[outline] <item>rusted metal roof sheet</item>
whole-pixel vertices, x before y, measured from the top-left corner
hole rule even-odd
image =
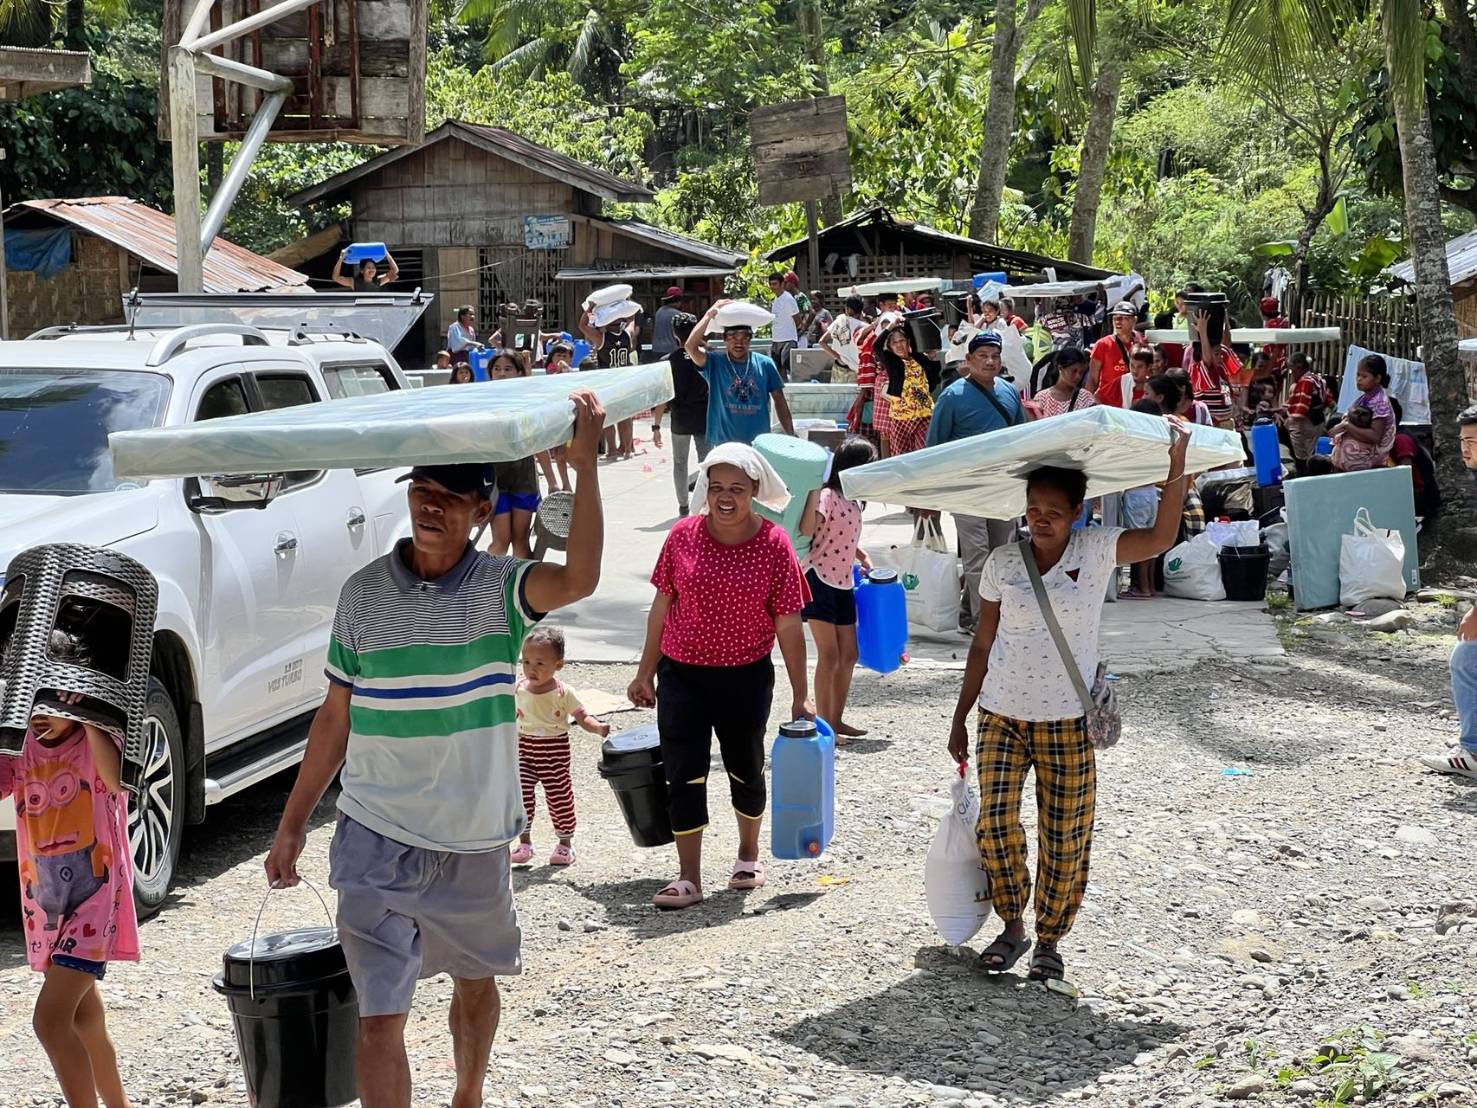
[[[126,197],[104,196],[69,199],[38,199],[19,202],[7,210],[7,219],[22,211],[44,214],[107,240],[157,268],[174,274],[177,270],[174,221],[169,215]],[[219,293],[308,290],[308,277],[217,236],[203,263],[205,291]]]
[[[592,217],[592,222],[598,222],[632,238],[703,262],[711,266],[726,267],[727,272],[732,272],[745,262],[749,256],[634,219],[609,219]]]

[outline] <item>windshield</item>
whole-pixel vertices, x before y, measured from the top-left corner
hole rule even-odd
[[[158,374],[122,371],[49,372],[25,369],[0,369],[0,493],[77,494],[138,487],[138,482],[120,482],[114,475],[107,439],[111,432],[156,427],[163,417],[170,392],[170,380]]]

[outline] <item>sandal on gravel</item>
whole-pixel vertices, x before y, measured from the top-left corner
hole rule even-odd
[[[1028,980],[1045,982],[1064,980],[1064,962],[1054,947],[1039,946],[1032,957],[1028,974]]]
[[[1003,934],[983,950],[979,956],[979,961],[982,968],[991,973],[1003,973],[1011,969],[1032,946],[1032,941],[1024,937],[1013,941]]]
[[[670,883],[653,897],[653,904],[658,908],[664,910],[681,910],[700,903],[703,899],[703,895],[696,885],[690,881],[679,879]]]
[[[762,863],[757,860],[750,861],[739,859],[734,862],[731,879],[728,884],[728,889],[736,891],[757,889],[765,886],[766,880]]]
[[[525,866],[530,865],[534,857],[534,848],[531,842],[524,842],[520,841],[510,854],[510,864],[514,866]]]
[[[554,866],[567,866],[572,864],[577,858],[572,844],[559,843],[551,853],[547,864]]]

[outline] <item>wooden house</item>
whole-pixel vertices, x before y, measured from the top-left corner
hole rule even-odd
[[[1013,284],[1044,281],[1047,269],[1054,270],[1057,280],[1098,280],[1113,277],[1108,270],[985,243],[894,216],[886,209],[877,206],[822,229],[819,235],[820,275],[809,274],[807,239],[802,238],[770,251],[765,257],[779,269],[794,269],[804,290],[820,290],[830,302],[838,288],[890,278],[940,278],[962,280],[983,272],[1004,272]]]
[[[434,308],[399,349],[407,365],[435,354],[459,305],[472,304],[483,324],[498,315],[501,305],[537,300],[543,305],[546,330],[575,330],[581,301],[593,287],[618,281],[631,284],[650,316],[664,288],[677,283],[691,292],[698,307],[722,292],[723,279],[737,270],[747,256],[630,219],[608,218],[602,214],[604,203],[651,201],[650,189],[558,153],[503,129],[450,120],[425,137],[421,145],[394,149],[288,198],[295,207],[349,202],[351,240],[386,243],[402,272],[397,288],[416,285],[437,296]],[[336,258],[337,248],[306,268],[313,274]]]

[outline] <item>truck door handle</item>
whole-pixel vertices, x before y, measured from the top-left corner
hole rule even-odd
[[[282,555],[295,551],[299,544],[298,538],[292,533],[283,531],[277,534],[274,550],[277,554]]]
[[[367,517],[363,509],[356,506],[349,509],[347,516],[347,525],[350,529],[366,525]]]

